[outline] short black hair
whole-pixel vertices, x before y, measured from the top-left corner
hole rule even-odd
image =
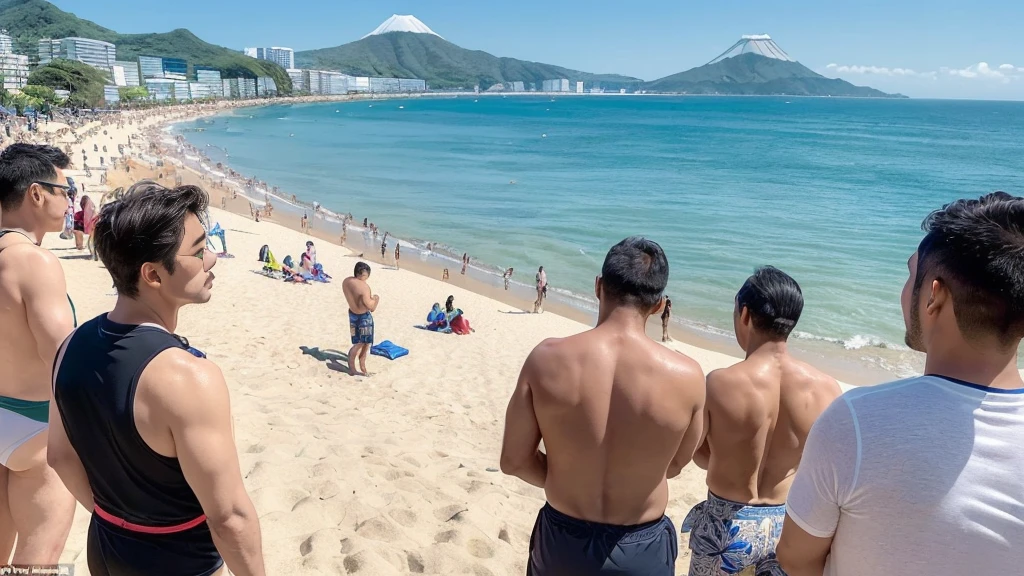
[[[634,236],[623,240],[609,250],[602,267],[602,289],[605,294],[622,303],[636,306],[646,310],[652,309],[660,303],[667,285],[669,274],[669,265],[665,253],[657,242]]]
[[[142,266],[147,263],[159,263],[171,273],[175,271],[176,257],[184,235],[185,218],[191,213],[201,219],[209,204],[208,194],[197,186],[187,185],[169,189],[153,181],[143,180],[130,187],[118,200],[103,207],[95,226],[93,235],[97,254],[111,275],[118,293],[132,299],[139,295],[138,285]]]
[[[928,277],[942,281],[950,291],[958,327],[966,338],[995,334],[1001,344],[1010,345],[1024,337],[1024,199],[999,191],[974,199],[959,199],[930,214],[921,225],[926,234],[918,248],[918,267],[914,290],[916,296]]]
[[[787,338],[795,327],[801,316],[804,303],[801,287],[791,276],[772,266],[764,266],[755,270],[754,274],[747,279],[737,294],[736,303],[739,310],[747,308],[756,330],[776,337]]]
[[[36,181],[53,181],[56,177],[56,168],[64,169],[70,165],[70,158],[56,147],[17,143],[10,146],[0,153],[0,210],[13,211],[20,207],[31,184]]]
[[[371,272],[371,268],[366,262],[360,261],[355,264],[354,271],[354,277],[359,277],[364,271],[368,276]]]

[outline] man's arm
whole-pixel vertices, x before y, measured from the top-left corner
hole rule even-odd
[[[371,292],[368,286],[364,286],[360,292],[359,296],[360,304],[371,312],[375,312],[380,300],[379,296],[371,296]]]
[[[681,391],[689,397],[692,405],[692,414],[689,424],[678,449],[669,466],[666,474],[666,478],[673,478],[679,475],[683,469],[693,459],[695,451],[704,437],[704,418],[706,390],[705,378],[699,365],[687,357],[688,365],[680,375],[681,379]]]
[[[151,381],[144,372],[143,378],[150,381],[152,390],[162,386],[163,392],[158,395],[173,438],[176,454],[185,477],[202,506],[216,546],[232,573],[241,576],[263,576],[265,572],[259,520],[242,480],[234,439],[228,389],[221,371],[212,362],[195,358],[183,351],[173,350],[164,353],[168,358],[157,358],[154,362],[163,359],[172,370],[160,370]]]
[[[26,246],[20,249],[23,253],[19,255],[19,270],[22,280],[20,288],[25,305],[28,324],[36,343],[39,357],[48,367],[52,366],[61,345],[74,328],[74,318],[66,292],[66,282],[63,270],[58,259],[51,252],[32,246]]]
[[[47,443],[47,463],[58,475],[63,483],[81,505],[91,512],[94,507],[93,496],[88,478],[80,459],[69,440],[51,389],[51,396],[49,408],[49,423]]]
[[[784,523],[782,536],[776,550],[778,560],[788,576],[823,576],[827,558],[831,550],[833,536],[821,537],[816,537],[803,530],[787,513]]]
[[[542,436],[534,409],[533,396],[530,384],[530,378],[538,352],[536,348],[525,362],[507,409],[503,442],[499,466],[504,474],[516,476],[537,487],[544,488],[547,474],[547,456],[538,449]]]

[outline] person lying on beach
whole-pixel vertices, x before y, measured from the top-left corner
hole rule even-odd
[[[228,387],[220,369],[175,332],[180,309],[188,304],[202,304],[211,300],[216,256],[206,248],[207,236],[200,218],[209,201],[205,192],[192,185],[169,190],[149,180],[135,184],[120,201],[105,206],[96,225],[96,248],[118,291],[113,311],[90,320],[64,342],[55,365],[50,417],[54,424],[49,440],[49,460],[79,502],[93,513],[88,535],[87,558],[90,573],[100,575],[159,573],[168,574],[224,574],[228,570],[237,575],[265,575],[259,519],[243,483],[233,432]]]
[[[1024,563],[1024,528],[1024,382],[1018,369],[1018,350],[1024,334],[1024,198],[998,192],[975,199],[960,199],[930,214],[923,222],[924,237],[908,260],[908,275],[900,300],[906,327],[906,345],[926,355],[923,376],[848,391],[821,415],[810,432],[787,501],[787,514],[777,553],[781,567],[791,576],[894,574],[903,576],[1019,574]]]
[[[784,576],[775,557],[775,547],[783,528],[786,498],[801,457],[803,446],[814,421],[842,393],[836,380],[789,355],[787,340],[801,316],[804,300],[797,281],[772,266],[760,267],[742,286],[734,301],[735,338],[746,355],[744,360],[730,367],[712,372],[707,376],[705,441],[694,457],[694,463],[707,471],[708,499],[692,508],[682,525],[682,531],[691,533],[690,576],[727,576],[750,566],[761,576]]]
[[[357,262],[354,268],[353,276],[344,280],[342,286],[349,308],[349,317],[352,348],[348,352],[349,373],[353,376],[368,376],[365,361],[374,340],[374,326],[372,314],[378,307],[380,300],[380,295],[373,295],[367,281],[371,272],[370,266],[364,262]],[[354,370],[354,362],[358,357],[360,372]]]
[[[527,571],[534,576],[573,574],[641,574],[649,576],[673,576],[678,543],[674,526],[665,513],[669,498],[667,478],[675,477],[689,463],[701,439],[705,392],[704,376],[698,363],[649,339],[645,330],[648,318],[661,310],[669,273],[668,261],[659,244],[633,236],[610,248],[594,286],[600,311],[596,328],[568,338],[544,340],[527,357],[507,409],[500,465],[502,471],[544,489],[548,501],[539,512],[530,544]],[[546,451],[538,450],[542,440]]]
[[[68,156],[57,148],[14,143],[0,154],[0,317],[0,366],[4,366],[0,387],[0,491],[0,565],[7,565],[15,534],[18,540],[12,563],[19,565],[56,565],[71,528],[75,507],[74,498],[48,463],[46,447],[51,423],[49,412],[49,381],[58,348],[75,326],[74,307],[66,293],[66,279],[59,259],[51,252],[38,246],[46,234],[63,230],[69,190],[62,172],[71,165]]]

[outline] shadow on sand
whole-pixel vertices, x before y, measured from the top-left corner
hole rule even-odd
[[[309,355],[318,361],[326,363],[328,369],[343,373],[349,375],[348,364],[348,358],[347,354],[336,350],[322,350],[318,347],[299,346],[304,355]]]

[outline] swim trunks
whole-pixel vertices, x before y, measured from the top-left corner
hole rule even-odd
[[[349,310],[351,341],[353,345],[360,344],[373,344],[374,338],[374,326],[372,314],[368,312],[361,314],[356,314]]]
[[[28,401],[0,396],[0,465],[6,466],[14,451],[48,427],[48,417],[49,401]]]
[[[589,576],[603,574],[646,576],[674,576],[678,547],[676,529],[668,517],[644,524],[628,526],[612,525],[581,520],[566,515],[545,504],[538,515],[530,541],[527,576]]]
[[[689,547],[692,552],[689,576],[713,576],[742,574],[752,576],[786,576],[776,560],[775,549],[781,534],[786,512],[785,505],[747,505],[718,497],[709,492],[707,500],[693,507],[683,522],[682,531],[690,533]]]

